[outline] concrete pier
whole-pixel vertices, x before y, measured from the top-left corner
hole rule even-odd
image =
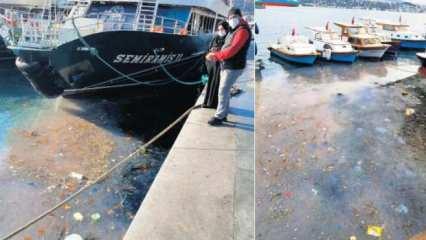
[[[237,85],[243,90],[242,94],[232,98],[231,103],[231,111],[228,117],[229,122],[220,127],[212,127],[207,124],[208,119],[214,115],[214,109],[195,109],[188,118],[135,217],[124,238],[126,240],[169,240],[173,239],[192,240],[247,240],[254,239],[254,93],[253,61],[250,61],[243,76],[238,80]],[[198,101],[202,101],[203,95]]]

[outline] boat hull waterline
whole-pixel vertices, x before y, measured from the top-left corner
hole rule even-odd
[[[384,47],[386,48],[369,49],[361,48],[356,48],[359,52],[359,56],[360,58],[373,59],[378,59],[378,60],[382,59],[389,47]]]
[[[358,52],[350,52],[344,53],[332,52],[330,58],[328,59],[325,57],[324,57],[322,52],[320,52],[321,58],[326,60],[334,62],[349,63],[353,63],[357,60],[358,56]]]
[[[85,36],[84,39],[92,49],[87,49],[79,39],[63,44],[51,51],[44,52],[28,49],[14,49],[15,54],[19,57],[17,61],[17,66],[38,92],[47,97],[56,97],[65,93],[70,94],[76,94],[89,92],[99,94],[105,90],[111,92],[111,90],[126,91],[130,88],[138,88],[138,93],[150,95],[154,92],[165,92],[174,91],[178,88],[188,88],[201,87],[195,83],[199,81],[202,71],[204,52],[208,45],[212,35],[194,36],[187,36],[137,31],[110,31]],[[94,49],[98,55],[114,68],[140,82],[136,82],[124,77],[109,67],[93,54]],[[186,83],[184,84],[173,81],[169,74]],[[160,67],[160,63],[167,71]]]

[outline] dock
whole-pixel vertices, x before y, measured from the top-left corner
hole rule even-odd
[[[208,126],[207,121],[214,115],[215,109],[196,109],[190,114],[132,222],[123,240],[168,240],[172,239],[199,240],[247,240],[254,239],[254,92],[253,61],[250,60],[244,73],[235,84],[242,89],[242,93],[232,98],[231,103],[231,108],[227,123],[219,127]],[[198,99],[198,103],[202,103],[203,95]]]

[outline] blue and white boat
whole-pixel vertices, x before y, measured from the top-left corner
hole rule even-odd
[[[325,60],[330,61],[346,63],[352,63],[356,61],[358,56],[358,51],[353,48],[351,44],[347,41],[342,40],[338,33],[331,30],[328,23],[325,28],[312,28],[310,27],[306,28],[313,32],[313,36],[310,40],[313,44],[316,50],[320,53],[320,57]]]
[[[377,23],[382,29],[384,34],[389,37],[394,41],[400,41],[400,48],[411,49],[426,49],[426,38],[422,34],[416,33],[410,30],[410,26],[402,23],[401,18],[399,23],[384,22],[378,21]]]
[[[314,46],[314,45],[309,42],[308,38],[301,36],[295,34],[295,30],[293,30],[292,34],[285,36],[282,40],[268,48],[270,52],[272,57],[277,57],[278,59],[286,61],[294,64],[309,65],[313,65],[317,59],[319,55]]]

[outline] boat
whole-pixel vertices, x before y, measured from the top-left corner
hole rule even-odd
[[[400,19],[399,23],[395,23],[382,21],[377,21],[377,23],[382,29],[385,34],[394,41],[400,41],[400,47],[404,49],[426,49],[426,37],[420,34],[410,31],[410,26],[406,24],[403,24],[401,18]]]
[[[341,33],[342,39],[346,40],[351,43],[353,48],[359,51],[359,58],[365,58],[377,60],[382,60],[385,53],[390,47],[391,45],[382,43],[380,38],[373,34],[369,34],[365,26],[361,25],[355,24],[353,19],[351,24],[342,23],[336,22],[335,25],[341,28]]]
[[[9,29],[6,24],[10,24],[14,21],[17,22],[21,20],[16,18],[19,16],[13,14],[16,12],[10,10],[14,9],[26,14],[33,14],[45,12],[47,8],[53,8],[63,10],[69,8],[65,0],[48,1],[46,0],[2,0],[0,3],[0,18],[2,19],[0,22],[0,63],[4,60],[8,61],[16,59],[13,52],[6,47],[9,45],[10,37]]]
[[[376,20],[372,18],[360,18],[361,21],[366,28],[368,33],[374,35],[375,35],[380,38],[382,43],[390,45],[388,49],[385,53],[384,58],[389,59],[397,59],[399,55],[401,42],[397,40],[393,40],[391,37],[384,33],[381,27],[377,24],[377,20]]]
[[[200,81],[205,52],[219,21],[224,20],[229,8],[229,0],[122,0],[118,1],[102,0],[74,0],[70,11],[64,17],[52,16],[29,16],[16,27],[21,33],[9,47],[17,57],[16,64],[18,68],[38,92],[46,97],[90,95],[101,95],[126,96],[133,93],[141,97],[160,97],[172,93],[185,95],[185,91],[193,91],[203,85]]]
[[[354,49],[350,43],[341,39],[337,32],[331,30],[328,23],[325,28],[315,27],[317,28],[306,27],[313,32],[313,36],[310,40],[313,44],[316,49],[320,54],[321,58],[330,61],[348,63],[352,63],[356,61],[358,55],[358,51]]]
[[[256,6],[262,6],[264,7],[269,6],[273,6],[290,7],[298,7],[300,4],[299,0],[259,0],[255,2]]]
[[[421,62],[423,68],[426,68],[426,52],[420,52],[422,53],[417,53],[416,55],[417,57]]]
[[[281,60],[286,61],[290,63],[304,65],[313,65],[317,59],[319,55],[315,48],[313,44],[309,43],[309,39],[303,36],[297,35],[296,34],[294,29],[291,34],[284,37],[276,44],[274,44],[267,49],[270,51],[271,57],[275,57]]]

